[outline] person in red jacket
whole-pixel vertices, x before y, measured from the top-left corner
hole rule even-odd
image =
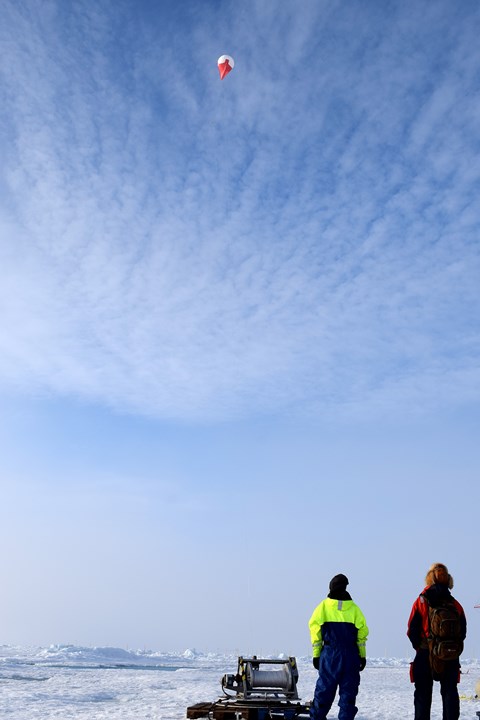
[[[466,620],[464,610],[458,601],[451,595],[450,591],[453,587],[453,579],[445,565],[440,563],[434,563],[427,573],[425,580],[426,586],[413,605],[408,622],[407,634],[416,652],[411,668],[411,680],[415,683],[414,700],[415,720],[430,720],[433,686],[434,680],[440,682],[443,710],[443,720],[459,720],[460,706],[457,684],[459,680],[460,668],[459,660],[449,660],[444,663],[444,669],[439,673],[433,672],[431,667],[428,640],[430,631],[429,620],[429,607],[437,607],[446,601],[453,602],[459,614],[461,631],[464,640],[466,636]]]

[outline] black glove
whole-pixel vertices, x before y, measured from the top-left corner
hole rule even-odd
[[[360,672],[363,671],[366,665],[366,658],[359,657],[359,668]]]
[[[314,668],[317,670],[319,669],[319,665],[320,659],[319,657],[313,657],[313,660],[312,660]]]

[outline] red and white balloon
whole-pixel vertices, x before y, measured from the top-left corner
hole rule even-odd
[[[220,77],[222,81],[231,71],[234,67],[234,61],[232,57],[227,55],[222,55],[217,61]]]

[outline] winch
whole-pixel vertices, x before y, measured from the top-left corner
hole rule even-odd
[[[186,717],[195,720],[206,717],[210,720],[266,720],[270,718],[289,720],[309,718],[309,705],[300,701],[297,694],[298,670],[295,657],[289,657],[285,659],[261,659],[254,655],[248,658],[238,657],[237,674],[225,674],[221,681],[224,696],[213,702],[196,704],[187,708]]]

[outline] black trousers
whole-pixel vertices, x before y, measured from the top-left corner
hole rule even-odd
[[[418,650],[413,662],[412,671],[415,685],[414,698],[415,720],[430,720],[430,716],[434,679],[430,665],[428,650]],[[435,680],[439,680],[443,709],[442,720],[459,720],[460,712],[459,694],[457,686],[460,667],[458,661],[447,661],[445,665],[445,669]]]

